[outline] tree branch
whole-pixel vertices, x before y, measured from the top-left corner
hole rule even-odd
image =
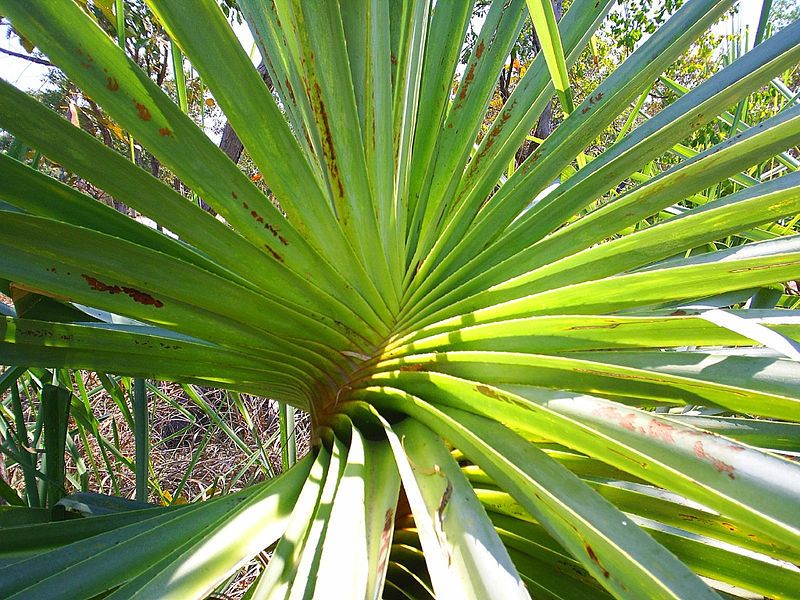
[[[35,56],[18,53],[4,48],[0,48],[0,52],[18,58],[49,67],[55,67],[52,63],[44,59]]]

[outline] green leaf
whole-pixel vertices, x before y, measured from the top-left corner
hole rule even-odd
[[[569,115],[574,109],[571,90],[564,53],[552,4],[547,0],[527,0],[527,4],[537,36],[551,76],[565,115]]]

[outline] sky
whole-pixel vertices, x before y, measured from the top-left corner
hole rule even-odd
[[[30,91],[41,89],[44,84],[43,79],[48,68],[27,61],[0,53],[0,77],[22,89]],[[737,18],[750,29],[750,40],[753,38],[758,22],[762,4],[762,0],[740,0],[740,10]],[[7,39],[8,27],[3,25],[0,29],[0,48],[2,48],[20,53],[25,53],[24,49],[17,43],[15,38]],[[252,53],[252,37],[247,29],[246,25],[238,25],[234,27],[246,51]],[[256,52],[250,55],[255,59]],[[730,30],[726,27],[725,32]]]

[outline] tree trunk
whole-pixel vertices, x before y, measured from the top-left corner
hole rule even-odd
[[[219,146],[222,151],[235,163],[239,161],[243,152],[243,145],[230,123],[226,122],[223,131],[221,140]],[[265,64],[262,60],[257,69],[271,93],[274,87],[266,68]]]
[[[553,101],[549,100],[539,118],[534,132],[534,136],[543,140],[547,138],[554,130],[553,114]],[[518,150],[516,159],[517,165],[521,165],[539,144],[532,142],[527,142]],[[561,20],[563,9],[563,0],[552,0],[552,4],[557,22]],[[538,39],[535,39],[535,44],[539,49]]]
[[[552,132],[554,128],[553,121],[553,103],[551,99],[546,106],[542,114],[539,119],[534,135],[538,138],[543,139],[547,138]],[[563,0],[552,0],[552,4],[557,22],[561,20],[563,7],[562,4]]]

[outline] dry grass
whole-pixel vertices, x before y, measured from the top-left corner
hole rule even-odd
[[[163,503],[173,496],[190,467],[195,453],[208,437],[205,447],[189,473],[179,501],[203,500],[217,494],[241,489],[268,476],[259,460],[247,467],[247,456],[259,446],[245,418],[224,390],[209,388],[196,388],[203,399],[245,444],[247,452],[241,448],[175,383],[157,382],[160,394],[149,393],[151,481],[149,499],[151,503]],[[135,472],[121,461],[111,458],[111,469],[107,469],[96,438],[89,436],[86,446],[79,435],[74,435],[75,446],[87,470],[87,491],[133,498],[135,494]],[[120,408],[109,393],[100,389],[89,398],[92,412],[99,422],[99,433],[133,463],[135,454],[135,438]],[[281,471],[281,450],[279,436],[278,403],[273,400],[242,394],[242,402],[255,430],[261,437],[268,463],[276,474]],[[224,595],[213,595],[209,598],[237,599],[241,597],[268,559],[266,551],[239,570]],[[297,411],[295,428],[298,458],[308,453],[310,444],[310,420],[307,414]],[[25,487],[21,469],[15,464],[7,467],[0,454],[0,476],[21,493]],[[23,391],[22,398],[26,422],[32,431],[39,405],[36,397],[27,398]],[[87,390],[102,388],[97,375],[90,372],[80,372]],[[67,471],[75,480],[79,479],[77,461],[67,452]],[[11,299],[0,293],[0,302],[12,306]],[[71,418],[69,431],[76,432],[76,423]],[[67,483],[67,492],[77,491],[75,487]],[[9,391],[0,400],[7,403]]]
[[[177,383],[159,382],[157,388],[165,398],[153,393],[149,393],[151,481],[150,502],[161,503],[175,493],[191,464],[194,454],[208,436],[208,441],[188,476],[182,495],[186,501],[205,499],[216,493],[235,491],[269,476],[259,460],[246,468],[248,455],[199,407],[195,404]],[[105,494],[117,494],[131,499],[135,493],[135,473],[121,461],[112,459],[112,472],[106,468],[97,440],[89,435],[87,448],[76,434],[73,439],[88,471],[88,490]],[[91,396],[91,409],[100,424],[98,432],[132,462],[135,455],[135,438],[119,407],[104,389]],[[269,464],[275,473],[281,472],[281,450],[278,433],[279,427],[277,401],[242,394],[243,404],[262,440]],[[222,389],[196,388],[202,397],[251,451],[258,449],[258,443],[244,417]],[[307,414],[298,412],[296,427],[298,458],[309,451],[310,423]],[[20,469],[15,465],[7,470],[7,479],[12,486],[21,490],[23,485]],[[27,421],[32,428],[37,408],[35,397],[32,401],[22,395]],[[95,373],[81,372],[87,389],[99,388],[100,383]],[[77,462],[68,454],[67,472],[78,479]],[[73,486],[67,485],[68,491],[75,491]],[[96,470],[91,468],[92,463],[98,466]],[[71,431],[76,426],[71,420]]]
[[[259,461],[245,468],[248,455],[199,407],[194,403],[179,385],[160,381],[156,386],[168,400],[153,393],[149,394],[151,481],[150,502],[160,502],[174,494],[190,466],[194,455],[205,439],[209,439],[189,475],[182,494],[187,502],[206,498],[222,491],[235,491],[268,476]],[[265,449],[269,463],[275,473],[281,472],[281,450],[278,437],[278,402],[253,396],[242,395],[243,403],[264,443],[273,440]],[[100,434],[112,441],[116,427],[120,452],[133,460],[135,448],[135,439],[119,408],[108,393],[102,391],[92,397],[92,407],[101,424]],[[202,397],[245,444],[249,450],[257,450],[258,444],[244,418],[223,390],[208,388],[196,388]],[[120,495],[133,498],[135,490],[135,473],[117,461],[117,473]],[[298,455],[308,452],[309,424],[307,415],[298,415]],[[110,477],[106,472],[100,481],[92,474],[89,486],[91,490],[109,494],[114,492]],[[90,452],[99,466],[102,460],[96,441],[90,440]],[[83,373],[88,388],[99,385],[95,375]],[[87,451],[81,446],[82,454]]]

